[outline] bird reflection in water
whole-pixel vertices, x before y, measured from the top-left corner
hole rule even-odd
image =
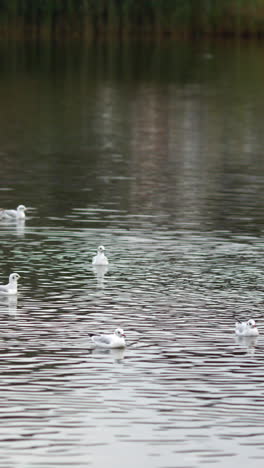
[[[19,236],[24,236],[25,230],[25,219],[18,219],[16,222],[16,234]]]
[[[5,295],[7,296],[0,295],[0,312],[1,310],[5,313],[7,311],[10,316],[15,317],[17,316],[17,295]]]
[[[254,355],[255,353],[255,347],[257,343],[258,339],[258,336],[236,336],[235,338],[236,342],[239,346],[241,348],[245,351],[247,355]]]
[[[104,277],[108,270],[108,265],[93,265],[93,270],[95,274],[97,281],[97,287],[103,289],[105,286],[105,282]]]
[[[91,350],[92,355],[93,354],[108,355],[112,357],[115,362],[121,362],[124,358],[125,352],[125,348],[124,348],[103,349],[95,348]]]
[[[5,218],[0,220],[2,226],[6,228],[7,227],[9,228],[10,226],[13,230],[14,227],[14,231],[17,235],[18,236],[24,236],[25,230],[25,219],[21,218],[15,219],[11,219],[13,218],[7,219]]]

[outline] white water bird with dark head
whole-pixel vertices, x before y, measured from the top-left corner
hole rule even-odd
[[[0,285],[0,294],[11,295],[16,295],[17,293],[17,282],[20,277],[21,276],[17,273],[13,273],[9,275],[9,283],[5,285]]]
[[[235,326],[235,332],[237,336],[258,336],[259,334],[259,332],[256,326],[255,320],[254,319],[250,319],[246,322],[237,322]]]
[[[100,245],[97,250],[97,255],[93,257],[92,264],[95,265],[108,265],[108,260],[104,253],[105,249],[106,248],[102,245]]]
[[[117,328],[113,334],[90,335],[92,340],[96,347],[97,346],[103,348],[109,349],[110,348],[125,348],[126,345],[125,340],[125,335],[123,329],[119,328]]]

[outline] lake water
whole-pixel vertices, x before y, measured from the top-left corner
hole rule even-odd
[[[10,272],[16,271],[21,275],[18,298],[0,297],[1,338],[0,343],[0,466],[6,468],[86,467],[202,468],[209,466],[224,468],[262,468],[264,461],[263,419],[264,415],[264,174],[263,89],[264,77],[263,44],[139,44],[135,43],[120,46],[101,44],[86,47],[78,43],[61,45],[2,44],[0,50],[1,66],[0,111],[0,207],[13,208],[22,203],[29,207],[26,222],[0,222],[0,282],[5,283]],[[125,351],[93,350],[88,333],[111,332],[119,326],[125,329],[127,345]],[[235,320],[251,318],[256,320],[260,333],[257,340],[237,340],[233,332]],[[104,244],[110,263],[108,270],[93,270],[91,260],[99,244]]]

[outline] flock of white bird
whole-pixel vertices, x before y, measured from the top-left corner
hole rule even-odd
[[[95,346],[103,348],[123,348],[126,346],[124,330],[118,327],[113,334],[90,335],[91,338]],[[237,336],[250,337],[255,337],[259,335],[259,332],[253,319],[250,319],[246,322],[237,322],[235,325],[235,333]],[[23,205],[19,205],[16,210],[14,209],[8,210],[0,209],[0,219],[9,219],[18,220],[25,219],[25,215],[26,207]],[[0,285],[0,294],[9,295],[17,295],[17,282],[21,276],[17,273],[11,273],[9,277],[9,282],[5,285]],[[109,264],[107,257],[105,255],[105,250],[104,246],[100,245],[97,250],[97,254],[92,258],[92,265],[97,266],[105,266]]]

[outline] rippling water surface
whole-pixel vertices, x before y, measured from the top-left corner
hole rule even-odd
[[[263,243],[264,210],[263,115],[263,64],[261,47],[198,46],[194,49],[178,44],[160,46],[132,44],[120,48],[100,46],[96,48],[8,46],[1,49],[2,72],[0,129],[1,176],[0,197],[2,207],[13,208],[22,203],[29,207],[26,222],[0,221],[1,282],[5,282],[10,272],[17,271],[21,276],[18,297],[0,297],[1,338],[0,343],[0,466],[29,468],[64,466],[174,468],[235,467],[263,467],[264,328]],[[128,347],[124,350],[94,350],[88,333],[112,331],[119,326],[124,327]],[[235,319],[256,319],[261,335],[256,339],[236,339],[233,331]],[[104,244],[110,263],[108,268],[92,268],[91,260],[99,244]]]

